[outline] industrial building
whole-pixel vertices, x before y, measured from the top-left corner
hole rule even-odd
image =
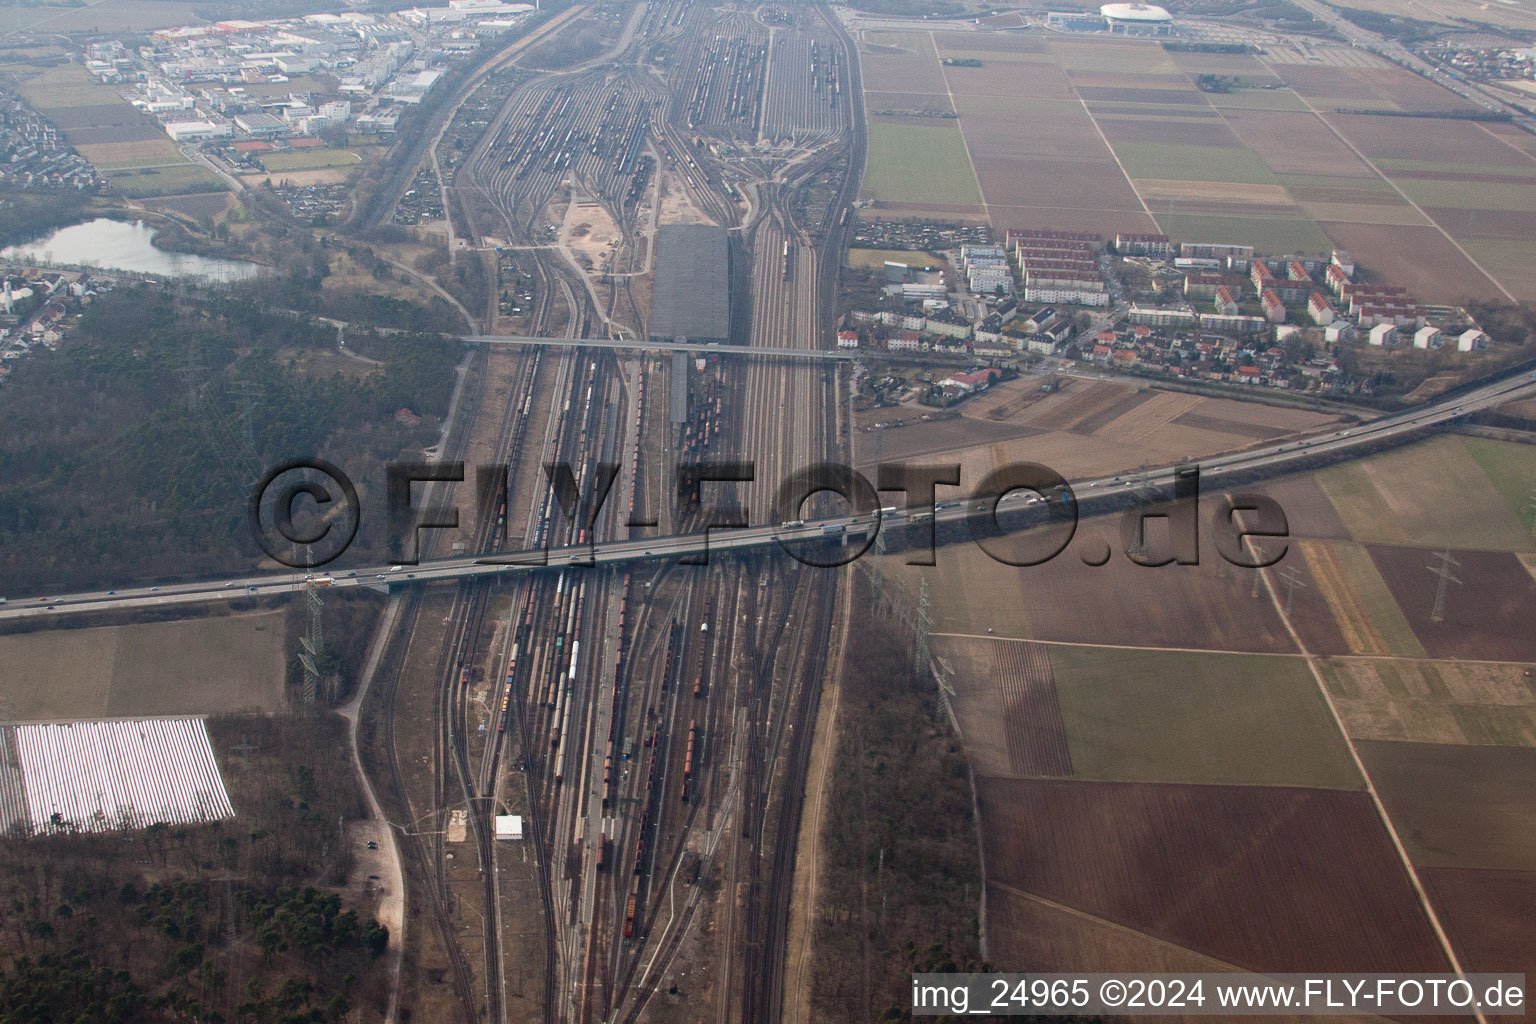
[[[663,225],[658,229],[656,271],[649,336],[654,341],[687,341],[705,343],[724,343],[729,335],[730,307],[729,247],[726,230],[712,225]]]

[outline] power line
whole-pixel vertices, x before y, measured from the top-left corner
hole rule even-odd
[[[1288,566],[1279,573],[1282,582],[1286,585],[1286,594],[1284,606],[1284,611],[1288,616],[1291,612],[1295,589],[1299,587],[1305,588],[1307,584],[1301,581],[1298,570],[1292,566]]]
[[[308,632],[300,641],[299,659],[305,671],[305,678],[303,686],[303,703],[307,706],[315,702],[321,680],[318,662],[324,644],[322,623],[323,601],[318,587],[311,583],[307,589],[307,601],[310,618]]]
[[[1444,620],[1444,607],[1447,583],[1462,585],[1462,581],[1453,575],[1451,570],[1453,566],[1459,568],[1460,564],[1451,554],[1448,547],[1445,551],[1432,556],[1439,564],[1426,566],[1427,570],[1437,577],[1436,589],[1430,619],[1436,623]]]
[[[915,668],[919,674],[929,672],[929,632],[931,628],[929,586],[925,575],[920,581],[920,586],[917,613]]]

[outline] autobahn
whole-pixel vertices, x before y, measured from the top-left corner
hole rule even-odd
[[[228,579],[174,583],[148,587],[10,599],[0,607],[0,620],[51,618],[82,613],[156,608],[302,592],[316,580],[335,588],[362,587],[388,588],[582,566],[604,566],[760,549],[783,543],[811,540],[839,530],[845,536],[867,538],[881,526],[881,514],[877,510],[809,521],[802,526],[774,524],[655,537],[602,540],[589,544],[506,553],[491,560],[469,555],[437,559],[410,566],[383,565],[336,572],[269,572]],[[1536,393],[1536,374],[1521,372],[1427,407],[1386,416],[1353,428],[1145,472],[1078,480],[1071,485],[1080,507],[1089,513],[1136,488],[1171,486],[1177,470],[1198,464],[1203,482],[1218,482],[1239,472],[1277,473],[1290,463],[1322,456],[1335,456],[1454,420],[1464,415]],[[937,503],[932,509],[909,506],[885,517],[897,522],[931,510],[938,523],[960,522],[989,512],[986,504],[963,500]]]
[[[632,339],[570,338],[494,335],[464,335],[459,338],[469,344],[493,346],[579,348],[665,353],[678,351],[706,355],[723,355],[801,361],[848,361],[870,357],[868,352],[847,349],[835,350],[710,343],[660,341]]]

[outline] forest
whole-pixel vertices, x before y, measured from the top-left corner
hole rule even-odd
[[[98,297],[57,350],[39,348],[18,362],[0,398],[0,594],[118,586],[141,580],[208,576],[252,568],[260,554],[244,523],[248,494],[265,469],[287,459],[318,456],[346,468],[365,496],[364,524],[351,554],[383,556],[383,516],[365,514],[370,493],[382,504],[384,464],[435,442],[441,418],[448,410],[462,342],[429,334],[360,335],[350,342],[378,363],[339,358],[349,372],[302,370],[300,356],[324,353],[331,368],[337,364],[335,328],[237,297],[152,283],[125,285]]]
[[[815,936],[816,964],[812,980],[812,1017],[818,1020],[891,1020],[909,1017],[912,972],[983,971],[978,932],[981,876],[968,773],[962,750],[941,709],[935,683],[914,670],[913,643],[891,621],[877,614],[866,583],[859,577],[854,605],[867,611],[856,615],[843,660],[836,754],[822,846],[822,890]]]
[[[344,754],[344,723],[331,715],[288,719],[242,718],[210,721],[210,729],[238,819],[199,827],[157,826],[131,833],[0,838],[0,1019],[11,1023],[221,1021],[231,1024],[306,1024],[379,1019],[388,997],[387,930],[375,921],[367,894],[344,886],[353,868],[337,822],[360,815],[360,798]]]

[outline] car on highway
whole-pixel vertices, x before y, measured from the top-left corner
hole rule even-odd
[[[152,592],[157,591],[160,589],[158,586],[152,586],[150,589]]]

